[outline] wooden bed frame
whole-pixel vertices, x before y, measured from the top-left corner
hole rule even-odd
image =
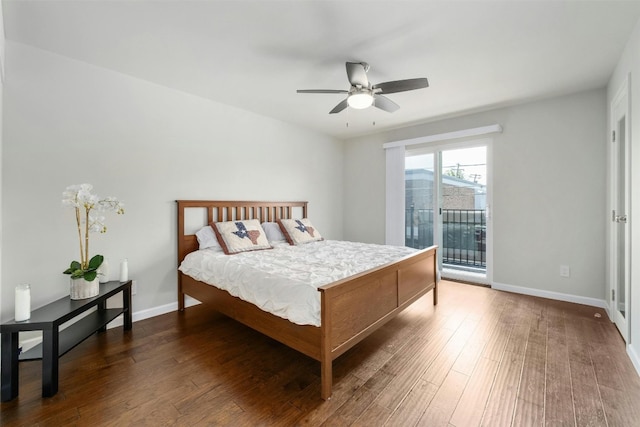
[[[181,312],[185,307],[185,294],[190,296],[226,315],[316,360],[321,363],[321,397],[326,400],[330,398],[332,390],[332,362],[429,291],[433,290],[433,303],[437,305],[436,245],[399,260],[323,286],[319,288],[321,300],[321,326],[299,325],[271,314],[224,291],[178,272],[178,305]],[[192,208],[205,208],[207,223],[233,220],[258,219],[262,222],[288,218],[307,217],[307,202],[270,202],[178,200],[178,266],[187,254],[198,249],[198,244],[195,234],[185,234],[185,210]]]

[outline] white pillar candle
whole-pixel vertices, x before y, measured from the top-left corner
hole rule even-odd
[[[22,284],[15,287],[15,321],[24,321],[30,319],[31,304],[30,289],[30,285],[26,284]]]
[[[121,262],[120,271],[120,282],[126,282],[129,280],[128,277],[128,261],[129,260],[125,259]]]

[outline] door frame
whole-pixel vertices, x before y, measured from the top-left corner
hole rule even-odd
[[[608,137],[610,142],[609,147],[610,165],[609,174],[610,188],[608,224],[609,238],[609,285],[607,291],[607,300],[609,304],[609,317],[619,330],[622,337],[627,343],[630,336],[630,322],[631,308],[630,303],[631,237],[629,219],[631,215],[631,178],[630,107],[630,92],[629,75],[627,75],[620,85],[610,104],[610,116],[609,120],[611,133]],[[618,242],[618,229],[621,225],[614,221],[615,215],[626,214],[624,251],[625,299],[624,305],[625,315],[621,315],[619,311],[618,299],[619,295],[615,295],[619,278],[618,263],[619,259]],[[624,159],[625,174],[624,178],[625,184],[624,193],[626,213],[617,212],[618,203],[619,151],[618,145],[619,137],[618,120],[623,114],[625,118],[624,129],[625,138]]]
[[[441,191],[440,184],[442,178],[441,157],[441,152],[446,151],[484,146],[486,149],[486,159],[487,181],[486,188],[487,192],[486,199],[486,259],[485,280],[487,285],[492,285],[493,281],[493,227],[492,218],[493,196],[493,138],[489,137],[476,137],[461,140],[445,142],[440,141],[411,148],[406,147],[405,155],[434,154],[434,209],[440,208],[441,199],[440,195]],[[434,244],[438,245],[442,248],[442,215],[437,215],[438,220],[434,222]],[[441,274],[443,266],[442,255],[442,251],[438,251],[438,258],[437,262],[439,274]],[[464,281],[464,276],[460,275],[459,279]],[[436,181],[439,185],[435,185]]]

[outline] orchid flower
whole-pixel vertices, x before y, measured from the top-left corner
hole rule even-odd
[[[124,204],[113,197],[107,197],[102,199],[97,195],[92,193],[93,185],[84,183],[67,187],[63,193],[62,205],[74,208],[79,242],[80,256],[80,262],[74,260],[64,274],[70,274],[74,278],[83,277],[90,282],[95,278],[97,269],[104,259],[100,254],[89,259],[89,238],[90,232],[106,233],[107,229],[105,223],[105,217],[94,213],[116,212],[118,214],[124,214]]]

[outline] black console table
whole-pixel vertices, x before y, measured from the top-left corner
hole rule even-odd
[[[100,285],[99,296],[81,300],[71,300],[69,296],[65,297],[32,311],[30,319],[22,322],[11,321],[0,326],[2,343],[1,358],[1,401],[9,401],[18,396],[19,373],[18,361],[42,359],[42,397],[51,397],[58,392],[58,377],[59,357],[96,332],[106,331],[106,325],[120,315],[124,314],[124,330],[132,330],[131,293],[132,281],[122,282],[112,281]],[[43,339],[42,343],[19,355],[19,335],[20,331],[42,331]],[[123,307],[106,309],[106,299],[122,292]],[[60,325],[95,307],[98,308],[60,332]]]

